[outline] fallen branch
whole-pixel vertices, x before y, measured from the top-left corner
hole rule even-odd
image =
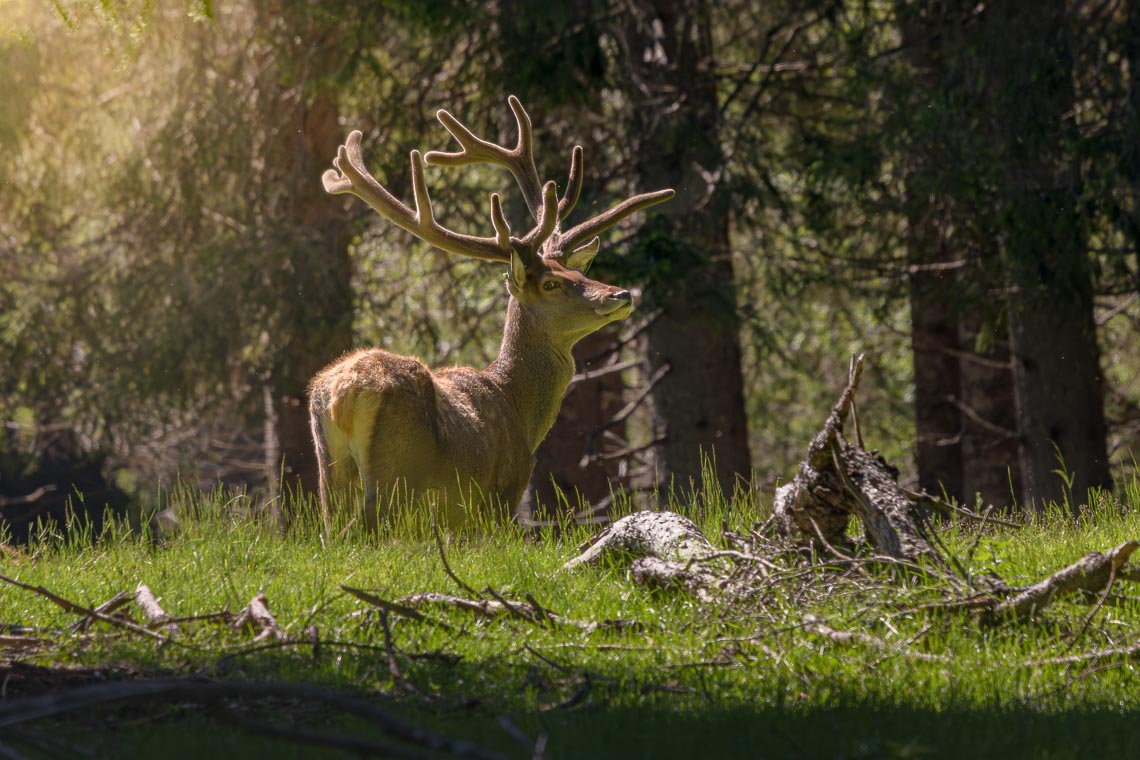
[[[447,558],[443,537],[438,523],[433,521],[433,527],[435,539],[441,562],[446,574],[463,590],[472,596],[482,596],[461,579],[455,574],[451,568]]]
[[[395,649],[392,638],[391,630],[388,619],[388,610],[381,609],[379,614],[384,640],[384,645],[388,669],[394,683],[402,690],[416,695],[430,701],[435,698],[425,693],[405,678],[400,670],[395,654]]]
[[[566,617],[526,602],[509,601],[502,598],[473,600],[435,592],[422,592],[400,598],[394,605],[388,607],[394,611],[396,606],[418,612],[417,608],[426,606],[449,607],[471,613],[482,619],[492,619],[509,615],[519,617],[530,622],[537,622],[544,617],[552,623],[578,628],[588,632],[602,629],[613,630],[621,630],[638,626],[635,621],[621,620],[586,621]]]
[[[441,628],[449,632],[453,630],[447,623],[429,618],[414,608],[400,603],[387,600],[363,590],[341,584],[340,588],[347,593],[365,603],[419,622],[427,623]]]
[[[1133,540],[1125,543],[1105,553],[1094,552],[1031,586],[1014,594],[989,610],[983,611],[979,617],[980,623],[993,624],[1007,618],[1024,619],[1045,608],[1061,595],[1083,592],[1103,592],[1112,578],[1128,578],[1132,573],[1122,572],[1131,554],[1140,546],[1140,541]]]
[[[965,508],[945,501],[925,492],[902,489],[904,493],[917,504],[948,513],[962,516],[986,524],[992,524],[1019,529],[1024,527],[1023,524],[989,516],[985,514],[980,514]]]
[[[271,637],[280,640],[286,640],[284,632],[280,629],[274,616],[270,611],[267,605],[267,597],[263,592],[259,592],[233,622],[232,627],[237,630],[247,627],[258,630],[253,642],[259,642]]]
[[[109,600],[95,608],[95,611],[104,615],[110,615],[130,602],[132,597],[127,591],[121,591]],[[90,617],[85,617],[70,626],[67,630],[72,633],[84,632],[96,618]]]
[[[178,633],[179,628],[177,624],[171,622],[171,616],[163,609],[150,588],[144,584],[140,584],[134,595],[135,602],[140,607],[147,622],[147,627],[154,628],[165,626],[171,635]]]
[[[898,654],[915,659],[931,662],[945,662],[950,660],[946,656],[929,653],[913,651],[904,645],[894,645],[880,638],[866,633],[845,631],[834,629],[822,621],[812,620],[804,628],[806,632],[822,636],[840,644],[860,644],[890,655]]]
[[[178,643],[174,640],[131,622],[110,616],[66,599],[45,588],[24,583],[0,574],[0,580],[22,589],[29,590],[49,600],[66,611],[92,618],[129,631],[152,638],[164,643]]]
[[[1068,665],[1109,660],[1118,658],[1124,660],[1140,657],[1140,643],[1127,647],[1096,650],[1087,653],[1046,658],[1026,661],[1023,665],[1033,667],[1045,665]]]
[[[51,642],[45,639],[27,636],[18,636],[0,635],[0,649],[32,649],[49,645]]]
[[[22,505],[37,502],[47,494],[57,490],[57,485],[46,485],[38,487],[34,492],[16,497],[0,497],[0,508],[10,506]]]

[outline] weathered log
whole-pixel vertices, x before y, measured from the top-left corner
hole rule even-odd
[[[670,561],[648,556],[635,559],[631,566],[631,573],[635,582],[648,588],[666,590],[680,590],[698,594],[701,598],[705,597],[705,590],[710,589],[720,578],[715,574],[704,570],[698,565]]]
[[[844,422],[853,409],[864,360],[862,355],[852,359],[847,385],[820,430],[809,444],[807,455],[792,481],[776,490],[774,510],[779,530],[783,536],[832,551],[850,546],[846,534],[850,519],[854,516],[861,520],[866,538],[878,553],[899,560],[945,568],[946,560],[929,545],[924,535],[920,509],[897,483],[897,471],[881,458],[863,448],[856,425],[857,444],[849,443],[843,436]]]
[[[721,579],[721,573],[727,569],[727,562],[720,557],[715,547],[691,520],[679,514],[667,512],[638,512],[623,518],[604,529],[581,547],[582,553],[564,564],[564,568],[573,568],[583,564],[597,564],[607,559],[614,562],[629,562],[633,580],[645,587],[666,590],[682,590],[697,594],[702,599],[710,599],[712,587]]]
[[[579,549],[581,554],[563,565],[568,569],[584,564],[597,564],[606,559],[617,561],[631,561],[640,557],[653,557],[670,562],[686,563],[707,557],[717,551],[695,524],[688,518],[673,512],[647,512],[628,515],[602,530]]]

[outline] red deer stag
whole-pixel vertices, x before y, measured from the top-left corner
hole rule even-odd
[[[414,210],[390,194],[365,168],[361,155],[359,130],[351,133],[322,180],[327,193],[353,193],[392,223],[447,252],[506,264],[509,300],[500,353],[485,369],[450,367],[431,372],[420,360],[374,348],[354,351],[319,373],[310,384],[311,424],[319,466],[322,511],[327,521],[333,507],[350,504],[352,494],[363,488],[365,523],[374,530],[385,508],[398,498],[429,499],[443,524],[459,528],[481,509],[500,518],[517,507],[534,467],[533,453],[553,424],[575,367],[570,350],[578,340],[611,322],[626,318],[634,308],[629,291],[590,279],[584,274],[600,247],[599,233],[640,210],[673,197],[672,189],[631,197],[601,214],[563,231],[562,223],[575,206],[582,184],[582,147],[573,148],[568,189],[559,201],[554,182],[541,183],[533,157],[530,118],[513,95],[508,101],[518,124],[519,139],[513,150],[478,138],[445,109],[436,116],[461,146],[459,152],[410,152]],[[508,169],[520,187],[536,224],[524,235],[515,237],[504,218],[499,195],[492,193],[489,207],[494,236],[478,237],[448,230],[435,222],[424,176],[424,162],[448,167],[487,162]]]

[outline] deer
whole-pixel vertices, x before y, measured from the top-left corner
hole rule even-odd
[[[562,226],[579,199],[583,174],[583,148],[574,146],[566,191],[559,199],[555,181],[541,182],[534,158],[531,120],[517,98],[507,98],[519,135],[513,148],[479,138],[444,108],[436,116],[459,145],[457,152],[411,150],[411,180],[414,208],[397,199],[364,167],[360,130],[352,131],[321,180],[328,194],[353,194],[391,223],[447,253],[506,265],[505,280],[508,302],[499,355],[483,369],[461,366],[430,370],[420,359],[373,348],[354,350],[319,372],[309,385],[311,427],[319,472],[319,498],[326,525],[335,509],[354,509],[352,499],[363,494],[363,523],[373,532],[398,498],[413,499],[433,510],[436,523],[451,529],[473,525],[488,515],[498,523],[514,514],[532,475],[535,451],[553,425],[576,366],[570,350],[582,338],[608,324],[628,318],[634,307],[631,291],[592,279],[585,274],[601,246],[599,234],[635,213],[673,197],[671,188],[637,195],[565,230]],[[504,168],[514,177],[534,223],[522,236],[514,234],[505,217],[499,193],[490,194],[491,235],[484,237],[449,230],[436,222],[424,174],[424,165],[459,167],[482,163]]]

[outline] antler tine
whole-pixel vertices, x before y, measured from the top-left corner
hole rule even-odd
[[[558,214],[560,220],[564,220],[573,210],[579,199],[583,178],[583,147],[576,145],[573,149],[567,188],[563,198],[559,203]]]
[[[544,242],[554,234],[559,218],[558,210],[559,206],[555,183],[550,180],[543,188],[543,205],[538,217],[538,223],[521,241],[517,241],[516,250],[526,250],[529,254],[536,255]]]
[[[350,193],[364,201],[382,216],[406,231],[447,252],[491,261],[506,262],[510,260],[509,228],[505,227],[500,207],[497,221],[494,212],[496,201],[492,200],[492,221],[496,230],[496,237],[478,237],[452,231],[438,224],[434,218],[424,173],[423,159],[419,151],[411,151],[411,167],[415,209],[410,208],[388,192],[365,168],[360,148],[361,132],[355,129],[340,148],[333,162],[335,169],[327,170],[322,176],[322,182],[327,192],[334,194]]]
[[[511,245],[510,233],[511,231],[503,213],[500,197],[498,193],[491,193],[491,213],[492,223],[496,232],[496,239],[499,245],[505,250],[509,250]]]
[[[375,179],[364,167],[361,155],[360,145],[362,134],[359,130],[354,130],[349,135],[345,143],[338,148],[338,155],[333,161],[334,169],[326,170],[322,176],[322,183],[327,193],[334,194],[351,193],[362,199],[385,217],[404,227],[398,220],[412,220],[415,216],[414,212],[388,192]]]
[[[581,242],[611,227],[636,212],[670,199],[675,195],[674,189],[666,189],[659,191],[637,195],[622,202],[599,215],[583,222],[564,233],[561,238],[565,250],[572,250]]]
[[[507,99],[516,119],[519,135],[517,145],[512,150],[482,139],[475,135],[447,110],[441,108],[437,113],[437,118],[462,147],[458,152],[431,151],[424,157],[430,165],[460,166],[483,162],[498,165],[508,169],[515,178],[521,189],[532,216],[538,221],[543,200],[543,189],[533,157],[533,136],[530,118],[518,100],[512,95]]]

